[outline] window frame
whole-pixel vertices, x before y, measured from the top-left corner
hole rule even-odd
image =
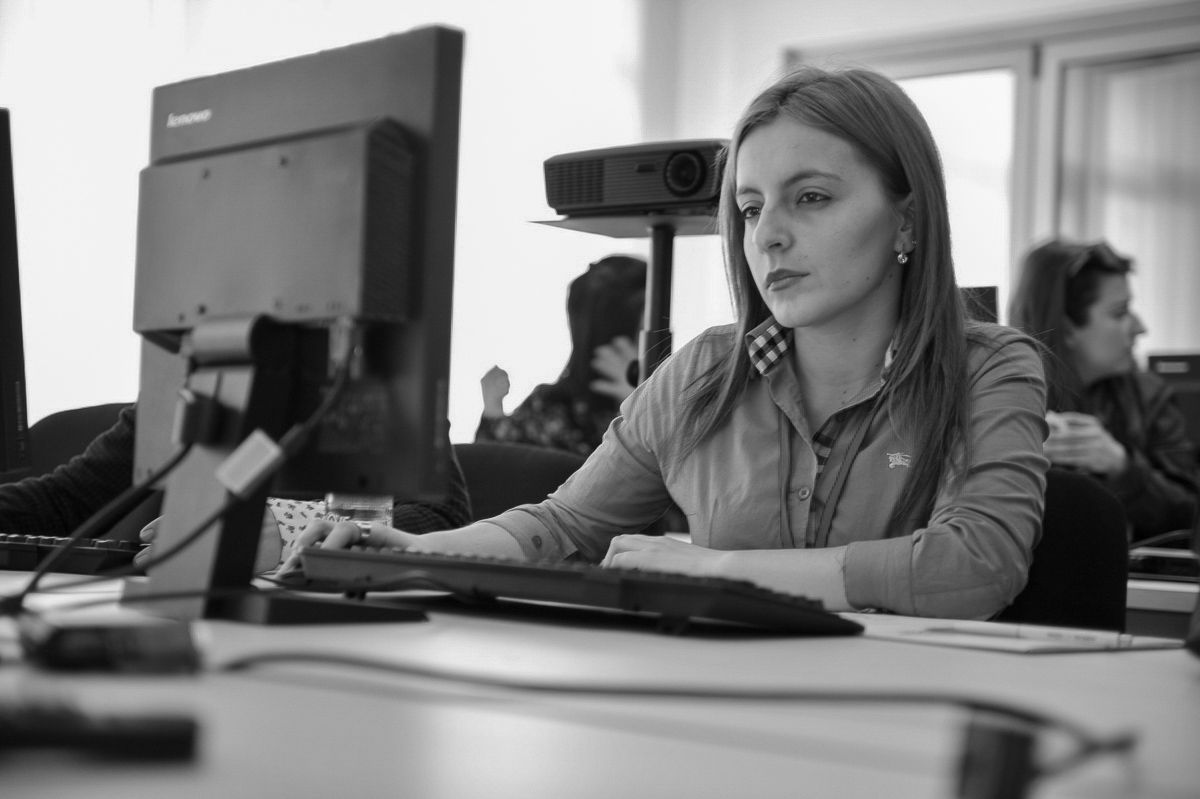
[[[1042,71],[1038,113],[1044,122],[1037,127],[1034,191],[1032,197],[1034,242],[1059,234],[1062,228],[1061,214],[1064,186],[1064,158],[1067,104],[1066,91],[1069,70],[1082,67],[1095,66],[1140,59],[1200,52],[1200,6],[1193,20],[1177,20],[1175,24],[1155,26],[1137,30],[1123,30],[1079,40],[1044,44],[1042,52]]]

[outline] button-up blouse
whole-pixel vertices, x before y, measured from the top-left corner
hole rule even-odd
[[[580,470],[543,503],[518,507],[490,520],[514,536],[528,559],[602,559],[613,536],[636,532],[659,517],[673,500],[686,515],[693,544],[720,550],[771,549],[848,546],[843,570],[846,596],[853,607],[886,609],[900,614],[968,618],[986,618],[1007,606],[1025,584],[1033,548],[1040,534],[1045,482],[1045,384],[1041,362],[1030,340],[1011,328],[987,327],[988,341],[968,346],[970,464],[964,480],[941,480],[930,519],[906,529],[887,531],[890,514],[903,491],[916,453],[887,410],[872,412],[882,384],[835,415],[832,440],[823,441],[809,428],[801,399],[794,358],[775,353],[751,380],[727,420],[689,453],[681,453],[686,388],[735,345],[733,325],[707,330],[662,364],[625,402],[600,445]],[[840,473],[845,484],[827,508]],[[770,319],[749,338],[753,339],[775,323]]]

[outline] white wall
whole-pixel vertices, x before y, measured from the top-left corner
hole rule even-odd
[[[30,421],[62,408],[134,399],[137,389],[138,339],[131,331],[138,172],[148,161],[150,91],[154,86],[358,41],[437,21],[466,30],[450,414],[454,441],[471,440],[481,408],[478,379],[491,364],[502,364],[512,375],[512,400],[519,401],[536,383],[555,380],[570,353],[565,308],[567,285],[589,262],[611,252],[647,253],[642,240],[620,241],[529,223],[554,216],[545,203],[541,161],[560,152],[638,142],[640,137],[639,7],[635,0],[438,0],[429,3],[356,0],[0,0],[0,106],[12,109]]]
[[[677,74],[669,84],[676,92],[645,107],[670,106],[664,111],[676,120],[677,135],[727,135],[746,102],[778,75],[787,48],[827,48],[842,44],[923,38],[936,34],[1056,19],[1073,15],[1128,10],[1175,4],[1178,0],[922,0],[690,0],[644,0],[654,6],[662,3],[673,7],[678,39]],[[658,24],[671,24],[659,13]],[[655,125],[655,119],[647,118],[646,125]]]

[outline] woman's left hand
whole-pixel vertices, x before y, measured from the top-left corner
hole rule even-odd
[[[681,573],[697,576],[716,576],[716,565],[721,552],[681,541],[667,536],[647,535],[621,535],[612,539],[607,553],[601,564],[605,567]]]
[[[318,547],[328,549],[344,549],[354,546],[382,549],[387,548],[409,548],[419,541],[419,536],[377,523],[368,524],[350,521],[335,521],[319,519],[311,522],[292,543],[292,554],[277,570],[276,579],[301,570],[300,551],[307,547]]]
[[[1128,456],[1124,447],[1111,436],[1096,417],[1086,414],[1069,412],[1061,413],[1047,413],[1047,420],[1050,424],[1050,433],[1043,446],[1046,457],[1054,464],[1080,468],[1093,473],[1105,475],[1115,475],[1124,471],[1127,465]]]

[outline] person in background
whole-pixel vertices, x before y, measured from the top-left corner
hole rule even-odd
[[[897,84],[868,69],[825,71],[806,66],[776,82],[750,104],[730,138],[718,215],[737,323],[710,329],[679,349],[630,395],[599,446],[576,473],[548,499],[460,529],[417,537],[380,525],[316,522],[299,535],[300,547],[390,546],[537,561],[583,560],[614,568],[657,570],[751,581],[766,588],[820,600],[828,610],[881,609],[907,615],[987,619],[1008,605],[1024,586],[1041,525],[1045,485],[1045,382],[1036,344],[1017,330],[968,320],[954,277],[944,179],[934,138],[916,106]],[[633,534],[674,500],[689,518],[691,544],[672,537]]]
[[[620,404],[633,390],[631,371],[637,360],[636,342],[643,312],[647,262],[632,256],[612,255],[595,262],[570,284],[567,306],[572,347],[570,358],[556,383],[538,385],[511,414],[504,414],[503,401],[510,388],[507,372],[495,365],[481,379],[484,408],[474,441],[497,441],[548,446],[588,456],[599,444],[607,428],[617,414]]]
[[[1200,492],[1200,468],[1195,445],[1187,438],[1185,422],[1167,385],[1154,374],[1137,369],[1133,351],[1136,338],[1147,330],[1133,309],[1128,277],[1133,263],[1103,242],[1088,244],[1051,240],[1027,253],[1019,283],[1010,304],[1010,323],[1043,343],[1049,387],[1047,420],[1051,429],[1043,449],[1053,464],[1093,474],[1122,501],[1133,541],[1192,526]]]
[[[0,486],[0,534],[66,537],[97,511],[132,485],[136,431],[136,407],[131,405],[121,410],[115,424],[90,443],[84,452],[49,473]],[[416,534],[459,527],[471,521],[470,503],[461,470],[452,456],[448,497],[443,503],[395,503],[393,524]],[[285,546],[321,511],[317,502],[271,498],[264,513],[262,536],[278,536]],[[152,524],[144,530],[140,522],[129,529],[130,536],[141,534],[143,541],[152,538]],[[257,572],[277,567],[279,546],[261,548],[275,553],[275,561],[269,564],[259,563]],[[157,513],[156,506],[146,514],[143,521],[150,522]],[[137,556],[143,563],[152,551],[148,548]]]

